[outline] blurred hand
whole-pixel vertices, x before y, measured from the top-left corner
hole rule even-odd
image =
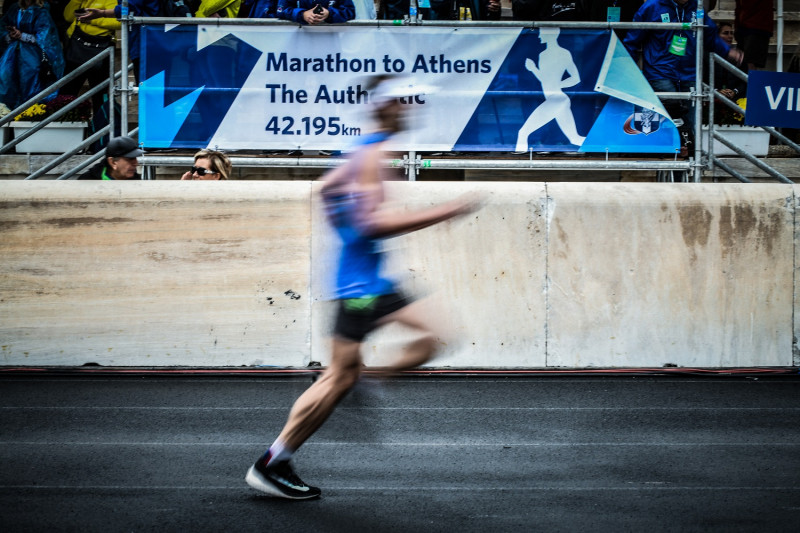
[[[454,200],[457,207],[458,214],[465,215],[477,211],[487,202],[488,194],[484,192],[473,191],[463,194]]]
[[[15,27],[9,27],[8,29],[8,33],[9,37],[13,40],[19,40],[21,37],[21,33],[19,29]]]
[[[728,55],[728,59],[735,63],[736,66],[741,66],[743,61],[744,55],[742,51],[736,48],[731,48],[731,49]]]

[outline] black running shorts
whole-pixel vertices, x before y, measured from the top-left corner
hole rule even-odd
[[[410,299],[398,292],[384,295],[339,300],[333,335],[360,343],[372,331],[377,328],[379,321],[386,316],[399,310],[411,303]]]

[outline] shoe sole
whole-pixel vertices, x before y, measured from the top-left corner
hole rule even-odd
[[[245,477],[245,481],[250,487],[274,497],[296,500],[302,500],[311,499],[319,497],[319,494],[314,494],[298,496],[294,496],[288,495],[281,491],[269,482],[265,480],[261,474],[255,469],[255,466],[251,466],[248,471]]]

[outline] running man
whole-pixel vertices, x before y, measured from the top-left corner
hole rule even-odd
[[[397,79],[382,76],[374,79],[370,88],[370,102],[378,127],[376,132],[363,138],[360,146],[347,163],[325,175],[321,193],[328,218],[342,241],[335,290],[338,307],[333,334],[331,362],[318,380],[298,398],[290,412],[287,423],[267,452],[250,467],[245,478],[249,486],[273,496],[294,499],[311,499],[321,495],[320,489],[306,484],[293,471],[289,460],[300,447],[326,420],[339,402],[358,381],[362,368],[361,345],[366,335],[380,326],[395,322],[412,329],[419,336],[406,346],[402,355],[394,364],[381,370],[388,375],[418,366],[432,358],[438,338],[419,308],[420,302],[414,302],[399,292],[392,281],[382,276],[380,240],[420,229],[474,211],[477,207],[474,197],[467,195],[437,206],[413,212],[392,211],[383,206],[384,196],[383,183],[392,171],[381,164],[388,138],[404,129],[404,104],[398,99],[425,93],[424,88],[411,86]]]

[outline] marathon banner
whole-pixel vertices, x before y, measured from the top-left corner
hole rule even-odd
[[[632,153],[673,153],[680,148],[677,130],[663,106],[615,34],[609,30],[575,30],[512,28],[293,26],[146,25],[142,27],[139,99],[139,139],[146,148],[216,148],[228,150],[346,150],[372,129],[368,80],[378,74],[400,75],[417,84],[433,87],[437,90],[402,101],[409,109],[409,129],[394,140],[395,149],[422,151],[536,151]]]

